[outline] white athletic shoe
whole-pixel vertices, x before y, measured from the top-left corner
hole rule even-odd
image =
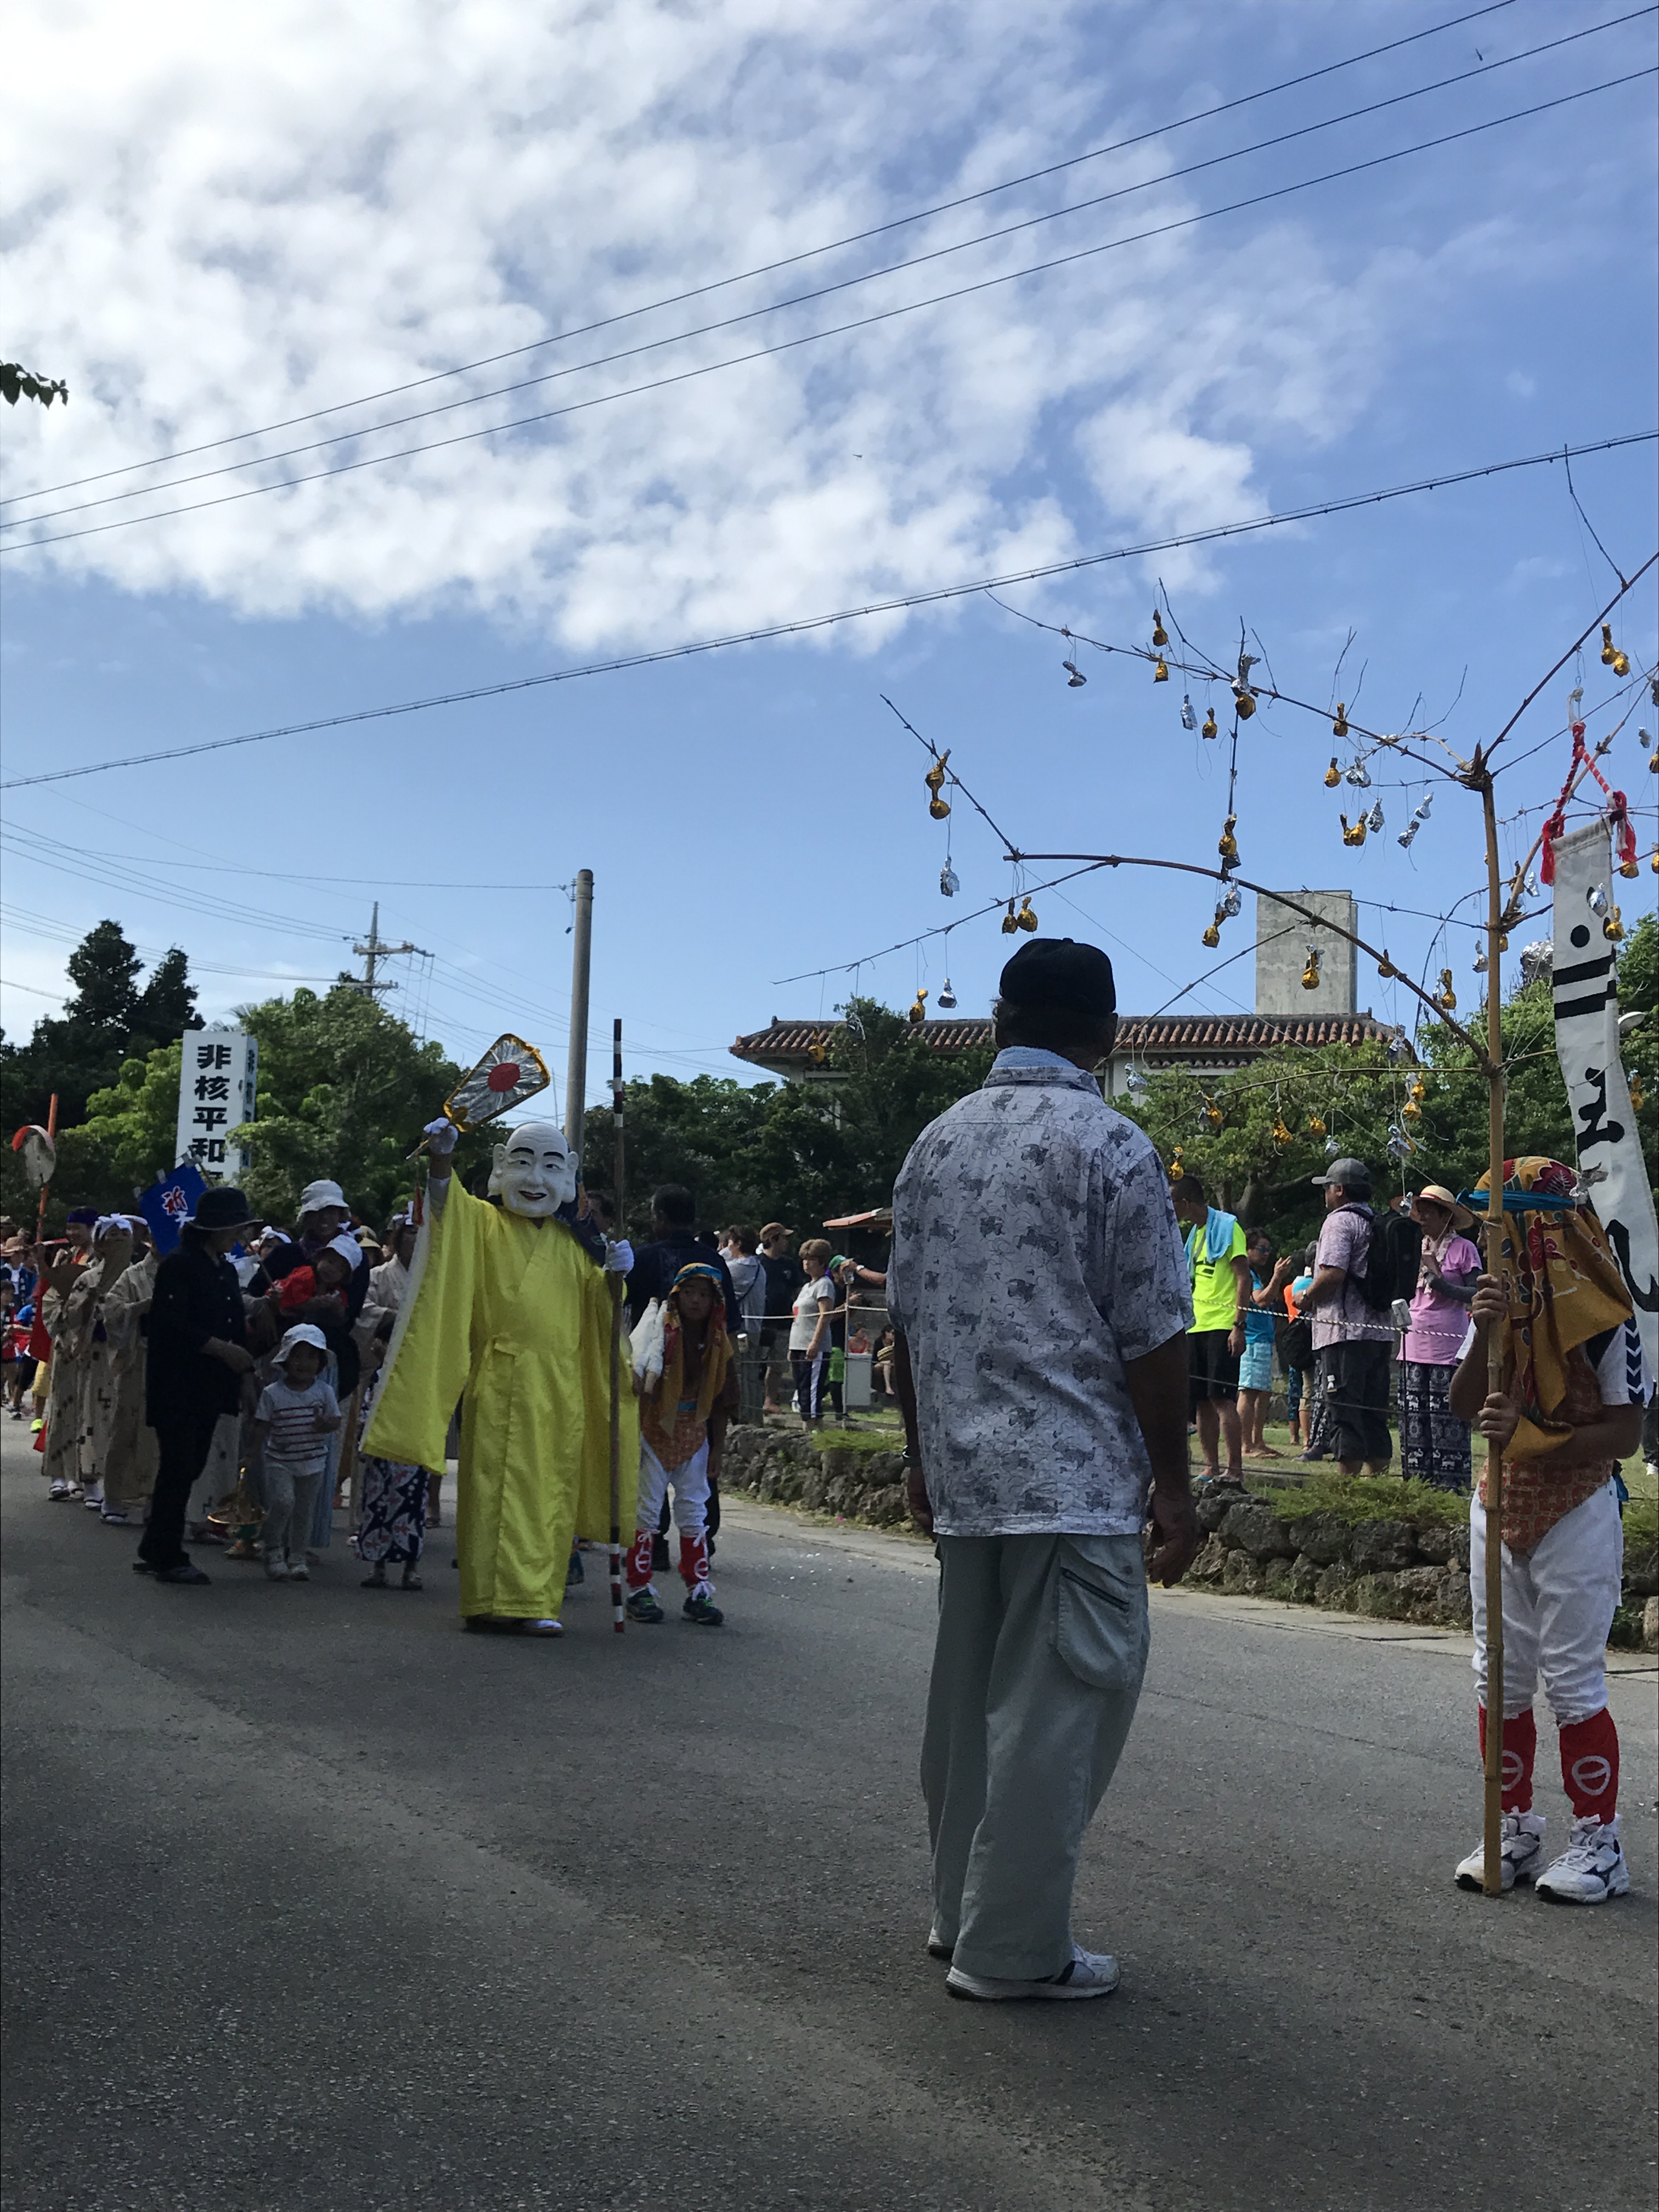
[[[279,1557],[266,1556],[264,1569],[268,1579],[274,1581],[283,1581],[289,1578],[289,1571],[285,1560]]]
[[[1574,1820],[1569,1847],[1536,1881],[1538,1896],[1553,1902],[1589,1905],[1626,1893],[1630,1886],[1627,1867],[1623,1856],[1616,1817],[1606,1824],[1591,1816]]]
[[[1502,1889],[1506,1893],[1518,1883],[1533,1881],[1542,1851],[1546,1825],[1544,1815],[1530,1811],[1516,1814],[1505,1812],[1502,1816]],[[1455,1879],[1458,1887],[1478,1892],[1483,1888],[1485,1856],[1484,1844],[1478,1846],[1456,1866]]]
[[[974,1975],[953,1965],[945,1981],[948,1993],[959,1998],[992,2002],[1031,1999],[1073,2000],[1103,1997],[1115,1990],[1121,1978],[1117,1962],[1112,1955],[1091,1954],[1074,1943],[1073,1960],[1058,1977],[1039,1979],[1002,1978]]]
[[[308,1582],[310,1578],[309,1569],[303,1556],[298,1563],[289,1563],[287,1569],[287,1577],[291,1581]]]

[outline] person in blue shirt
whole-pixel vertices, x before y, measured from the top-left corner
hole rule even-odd
[[[1266,1232],[1256,1229],[1247,1233],[1246,1255],[1251,1271],[1251,1294],[1244,1308],[1244,1346],[1240,1361],[1237,1407],[1241,1425],[1243,1457],[1249,1459],[1270,1459],[1277,1456],[1265,1443],[1264,1427],[1271,1400],[1276,1320],[1283,1312],[1282,1291],[1293,1268],[1290,1260],[1273,1264],[1272,1243]]]

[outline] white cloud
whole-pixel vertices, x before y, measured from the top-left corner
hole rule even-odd
[[[309,0],[146,10],[86,0],[27,12],[9,35],[12,171],[33,185],[10,228],[6,283],[19,350],[74,386],[71,410],[12,422],[12,486],[74,477],[411,379],[816,243],[1048,158],[1084,127],[1084,91],[1071,76],[1091,20],[1081,3],[895,9],[860,0],[726,0],[690,9],[641,0],[511,9],[483,0],[392,0],[344,11]],[[581,649],[763,623],[885,592],[1055,558],[1124,533],[1206,523],[1266,504],[1262,441],[1325,441],[1348,425],[1387,365],[1388,312],[1409,257],[1393,252],[1333,271],[1301,230],[1280,223],[1242,257],[1237,237],[1193,232],[550,425],[32,555],[142,591],[196,589],[253,615],[327,608],[370,617],[460,605],[526,623]],[[1164,185],[1113,212],[1079,218],[639,363],[565,380],[430,426],[428,435],[566,402],[1040,258],[1197,204]],[[750,286],[495,372],[501,381],[773,295]],[[1173,161],[1150,148],[1083,172],[1089,191]],[[1138,89],[1127,66],[1116,110],[1088,86],[1090,133],[1127,117]],[[898,236],[908,246],[965,234],[969,214]],[[1170,106],[1202,101],[1190,78],[1165,94]],[[812,262],[791,284],[857,264]],[[451,396],[443,386],[386,411]],[[1165,573],[1200,583],[1197,562]]]

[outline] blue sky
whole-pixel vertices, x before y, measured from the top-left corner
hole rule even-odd
[[[347,458],[601,393],[1155,226],[1616,78],[1614,89],[1407,160],[854,332],[515,432],[6,558],[3,623],[6,775],[146,750],[799,617],[1654,425],[1654,15],[1194,176],[1173,172],[1623,15],[1529,0],[1188,130],[1159,125],[1462,12],[1414,5],[1122,6],[616,5],[524,18],[485,6],[268,7],[137,21],[98,0],[73,16],[27,8],[9,100],[27,196],[3,231],[15,350],[72,386],[70,411],[7,411],[6,491],[55,484],[354,398],[649,302],[1145,131],[1141,146],[580,343],[601,354],[1150,178],[1150,190],[754,323],[334,452]],[[70,944],[106,913],[147,949],[187,948],[210,1014],[338,968],[379,897],[383,930],[438,957],[398,995],[461,1059],[511,1025],[564,1060],[568,990],[566,880],[595,870],[594,1038],[623,1015],[634,1068],[743,1074],[725,1047],[773,1015],[818,1015],[857,986],[900,1005],[950,975],[963,1012],[984,1011],[1008,945],[993,920],[841,975],[781,981],[862,957],[1014,887],[994,837],[959,800],[949,828],[962,896],[940,898],[945,831],[927,817],[920,751],[880,702],[887,692],[1025,850],[1126,850],[1207,863],[1224,812],[1224,768],[1140,663],[1085,656],[1086,688],[1066,687],[1061,641],[975,598],[934,611],[223,754],[8,793],[3,1024],[15,1036],[52,1006]],[[1245,622],[1284,689],[1395,732],[1434,722],[1460,751],[1498,726],[1616,586],[1554,466],[1007,592],[1011,605],[1120,643],[1145,644],[1162,576],[1183,627],[1225,662]],[[1475,802],[1446,788],[1408,854],[1395,841],[1422,787],[1372,763],[1387,828],[1358,853],[1342,847],[1325,724],[1280,708],[1245,729],[1237,803],[1244,874],[1277,886],[1352,887],[1400,963],[1439,965],[1436,917],[1480,878]],[[1129,1012],[1164,1006],[1214,963],[1198,941],[1213,896],[1194,878],[1127,872],[1033,895],[1043,930],[1106,943]],[[1576,465],[1579,499],[1626,574],[1654,550],[1655,447]],[[1564,675],[1519,730],[1499,805],[1529,842],[1565,767]],[[188,465],[271,450],[591,357],[571,345]],[[1610,757],[1654,843],[1640,706]],[[1626,601],[1616,635],[1640,670],[1656,651],[1651,579]],[[1194,1010],[1251,1004],[1248,957],[1178,1000]],[[1593,738],[1630,705],[1592,652],[1583,672]],[[1403,1015],[1405,1001],[1361,962],[1361,1003]],[[155,478],[129,477],[40,502],[42,511]],[[1445,955],[1472,1000],[1467,932]],[[1626,921],[1659,892],[1644,863]],[[1250,902],[1220,955],[1247,947]]]

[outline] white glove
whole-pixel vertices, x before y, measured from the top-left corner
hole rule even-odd
[[[630,1243],[625,1239],[619,1239],[609,1246],[605,1265],[607,1272],[630,1273],[635,1264],[635,1255]]]
[[[459,1139],[459,1133],[448,1118],[441,1116],[426,1125],[424,1132],[429,1153],[446,1157],[454,1150]]]

